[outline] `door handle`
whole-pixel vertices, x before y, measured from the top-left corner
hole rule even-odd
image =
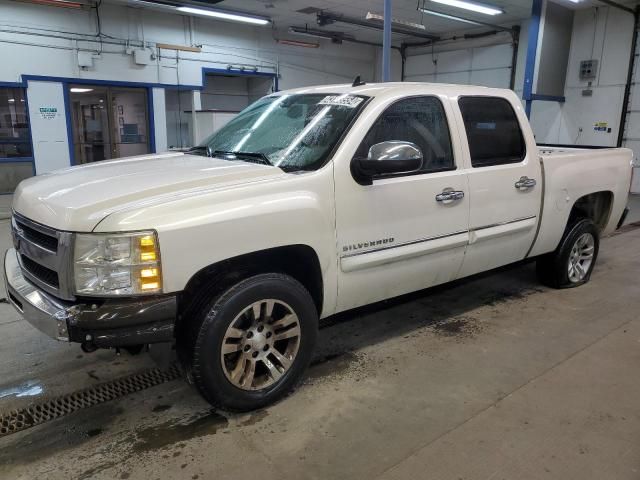
[[[463,199],[464,197],[464,191],[446,190],[441,193],[435,196],[435,201],[446,204]]]
[[[522,176],[515,184],[515,188],[519,190],[526,190],[534,187],[537,183],[536,179],[531,179],[526,176]]]

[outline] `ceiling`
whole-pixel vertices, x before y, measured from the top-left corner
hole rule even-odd
[[[316,25],[316,13],[306,14],[297,11],[310,7],[364,20],[367,12],[382,14],[384,0],[351,0],[347,2],[335,0],[225,0],[215,5],[224,8],[245,11],[270,17],[278,29],[285,29],[289,26],[309,26],[309,28],[330,31],[339,31],[349,33],[359,39],[375,42],[381,42],[381,34],[379,30],[346,24],[339,22],[322,27]],[[425,0],[428,8],[441,12],[480,21],[503,24],[509,26],[529,17],[531,10],[531,0],[488,0],[484,3],[501,7],[506,13],[494,17],[461,10]],[[423,14],[417,10],[418,0],[393,0],[392,18],[426,25],[426,33],[442,36],[450,32],[474,29],[479,27],[467,24]],[[394,41],[399,42],[408,38],[404,35],[394,35]],[[296,37],[290,34],[291,39]]]
[[[270,17],[279,37],[293,40],[317,42],[317,39],[306,38],[287,32],[288,27],[295,26],[328,32],[342,32],[363,41],[380,43],[382,38],[381,30],[339,22],[324,26],[317,25],[317,11],[325,11],[358,19],[363,21],[368,12],[381,14],[383,9],[383,0],[351,0],[347,3],[337,0],[171,0],[175,3],[189,3],[194,6],[208,4],[213,8],[220,8]],[[487,31],[488,27],[481,27],[424,14],[416,8],[424,2],[426,8],[446,14],[458,16],[468,19],[510,27],[530,17],[532,0],[471,0],[501,8],[505,13],[495,16],[485,15],[436,3],[431,0],[392,0],[392,17],[396,19],[425,25],[426,29],[423,33],[444,37],[469,31]],[[568,0],[552,0],[570,9],[577,9],[603,5],[596,0],[579,0],[579,4]],[[395,46],[403,42],[414,42],[422,40],[415,36],[394,33],[392,39]],[[632,3],[636,0],[617,0],[621,3]]]

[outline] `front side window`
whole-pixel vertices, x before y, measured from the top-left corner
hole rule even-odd
[[[467,135],[471,158],[472,167],[482,167],[520,162],[524,159],[526,151],[525,143],[517,117],[510,103],[505,98],[491,97],[461,97],[459,103]]]
[[[18,159],[23,158],[28,158],[33,156],[29,133],[29,126],[24,88],[0,88],[0,158],[14,158]]]
[[[442,104],[437,97],[411,97],[396,102],[387,108],[375,122],[356,152],[356,158],[366,158],[371,147],[378,143],[388,141],[400,141],[413,143],[421,150],[423,157],[423,166],[419,173],[424,173],[449,170],[455,169],[455,165],[447,119]]]
[[[286,171],[313,170],[320,168],[327,161],[329,156],[364,105],[366,97],[344,94],[284,94],[266,97],[249,106],[225,126],[205,140],[202,144],[192,149],[192,153],[206,154],[218,157],[265,163],[279,167]]]

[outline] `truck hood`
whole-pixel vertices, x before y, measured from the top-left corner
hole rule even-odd
[[[100,221],[113,212],[161,202],[165,202],[187,195],[191,195],[263,181],[286,175],[283,171],[275,167],[238,161],[232,161],[179,153],[147,155],[94,163],[55,171],[25,180],[18,187],[14,195],[13,206],[14,211],[34,221],[61,230],[84,232],[93,230]]]

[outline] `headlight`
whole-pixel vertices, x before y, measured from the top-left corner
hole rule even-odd
[[[79,295],[98,296],[153,294],[162,292],[162,282],[160,256],[156,232],[151,231],[116,234],[75,234],[74,267],[75,293]]]

